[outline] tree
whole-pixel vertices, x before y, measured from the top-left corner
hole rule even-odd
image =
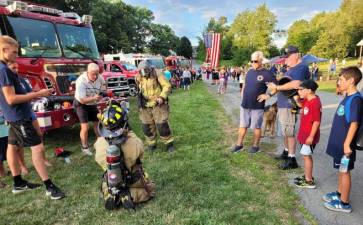
[[[269,53],[269,49],[272,44],[272,40],[271,35],[274,29],[276,22],[276,16],[269,10],[265,4],[257,7],[255,11],[249,11],[249,10],[239,13],[233,22],[229,31],[228,34],[233,40],[233,46],[242,49],[249,49],[242,52],[249,52],[250,50],[257,49],[263,51],[267,56]]]
[[[292,26],[288,29],[288,36],[287,43],[291,45],[293,45],[299,48],[300,52],[304,53],[305,54],[313,47],[318,39],[318,37],[319,33],[311,26],[310,25],[308,21],[304,20],[299,20],[294,22]]]
[[[192,58],[192,55],[193,51],[192,46],[190,41],[187,37],[183,36],[180,41],[180,44],[177,50],[177,54],[183,56],[187,58]]]
[[[217,21],[213,16],[209,21],[207,26],[204,30],[204,33],[211,32],[217,33],[221,33],[224,36],[225,33],[228,32],[229,27],[227,25],[227,19],[225,16],[221,16]]]
[[[148,46],[151,52],[155,54],[160,54],[166,56],[170,54],[169,49],[176,51],[176,50],[179,45],[179,39],[175,34],[173,30],[167,25],[156,24],[152,24],[151,29],[151,38],[148,44]]]
[[[237,16],[234,20],[230,28],[226,34],[228,38],[232,41],[232,46],[230,50],[233,55],[233,62],[238,65],[244,64],[248,62],[253,51],[260,50],[264,52],[267,57],[271,53],[276,54],[276,47],[272,45],[272,40],[271,35],[274,29],[276,22],[276,18],[274,14],[269,10],[265,4],[262,5],[257,7],[255,11],[251,11],[249,10],[241,12]],[[227,52],[222,52],[225,54],[224,57],[228,56]]]
[[[226,36],[222,38],[221,45],[221,58],[225,60],[231,60],[233,57],[233,50],[232,52],[233,43],[232,38],[230,36]]]
[[[129,29],[131,33],[130,36],[132,36],[131,42],[132,42],[133,47],[133,51],[138,52],[143,52],[143,51],[146,46],[146,38],[151,35],[152,24],[152,20],[154,20],[154,16],[152,12],[148,9],[141,7],[137,7],[132,10],[134,14],[133,18],[132,16],[133,21],[134,22],[129,25]]]
[[[203,61],[204,61],[206,57],[205,46],[203,39],[199,37],[197,37],[198,39],[197,54],[197,59]]]
[[[130,31],[129,26],[133,21],[131,11],[132,13],[132,8],[128,6],[121,2],[115,3],[110,3],[106,1],[99,1],[92,9],[90,13],[93,17],[93,26],[98,46],[100,52],[117,52],[121,51],[127,52],[131,52],[133,47],[132,42],[132,31]]]

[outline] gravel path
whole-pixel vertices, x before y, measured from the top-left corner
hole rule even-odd
[[[332,158],[325,153],[326,147],[330,132],[332,120],[338,103],[341,99],[334,94],[325,92],[319,92],[318,95],[320,96],[323,106],[323,114],[321,128],[321,135],[320,142],[315,149],[313,157],[314,161],[314,174],[317,184],[317,189],[301,189],[295,188],[296,193],[300,196],[302,204],[306,207],[315,218],[319,224],[330,225],[356,225],[363,224],[363,152],[357,152],[357,160],[355,164],[355,168],[352,173],[351,203],[354,211],[350,214],[334,212],[325,209],[321,196],[327,192],[335,191],[337,187],[337,172],[332,165]],[[234,124],[238,127],[239,115],[239,109],[241,102],[241,98],[239,94],[239,86],[238,82],[230,80],[228,84],[227,93],[223,95],[217,95],[217,85],[211,85],[211,80],[204,80],[211,92],[215,94],[218,99],[225,110],[227,115],[230,116]],[[283,144],[281,136],[274,139],[266,138],[261,139],[263,142],[274,143],[279,146],[276,151],[282,150],[281,142]],[[292,179],[297,175],[292,172],[287,174],[291,178],[289,184],[293,184]],[[297,152],[297,157],[299,165],[303,165],[302,159]],[[276,101],[273,97],[267,104]]]

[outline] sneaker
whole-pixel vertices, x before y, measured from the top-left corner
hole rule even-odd
[[[92,153],[89,148],[82,148],[82,153],[85,155],[92,156]]]
[[[322,198],[325,202],[329,202],[337,200],[341,201],[340,200],[340,198],[337,192],[331,192],[329,193],[328,193],[322,196]]]
[[[254,154],[260,151],[259,147],[255,146],[251,146],[250,150],[249,148],[249,153]]]
[[[152,145],[148,146],[148,151],[153,152],[156,150],[156,145]]]
[[[297,182],[295,182],[295,184],[297,187],[305,188],[314,189],[316,188],[316,184],[315,184],[314,180],[310,181],[306,181],[305,179]]]
[[[231,153],[238,153],[242,151],[243,149],[243,145],[238,145],[234,146],[231,150]]]
[[[298,168],[298,165],[295,157],[288,157],[288,159],[284,162],[280,164],[279,168],[283,170],[292,169]]]
[[[294,178],[294,183],[299,182],[303,180],[305,180],[305,175],[302,175],[302,176]],[[315,183],[315,178],[313,177],[312,178],[312,179]]]
[[[32,183],[25,181],[24,182],[21,186],[13,186],[12,193],[14,194],[18,194],[28,190],[32,190],[40,187],[43,185],[37,184]]]
[[[168,144],[167,145],[166,147],[168,152],[170,153],[174,152],[175,148],[174,150],[173,142],[172,142]]]
[[[50,186],[52,187],[46,189],[46,196],[51,196],[49,197],[53,200],[56,200],[61,199],[65,197],[65,193],[60,190],[59,188],[54,185]]]
[[[275,157],[275,159],[280,160],[287,160],[288,158],[288,151],[284,150],[283,151],[280,155]]]
[[[329,202],[325,202],[324,205],[327,209],[335,211],[342,212],[351,213],[352,211],[352,206],[350,204],[346,205],[342,204],[343,203],[339,200],[333,200]]]

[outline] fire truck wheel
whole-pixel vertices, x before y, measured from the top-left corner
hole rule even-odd
[[[137,84],[130,84],[129,87],[129,95],[133,97],[137,96],[139,90],[138,89],[136,85]]]

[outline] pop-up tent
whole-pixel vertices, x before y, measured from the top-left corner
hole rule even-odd
[[[316,62],[323,62],[328,61],[328,60],[324,58],[320,58],[316,56],[309,54],[305,55],[302,58],[302,63],[309,64]]]

